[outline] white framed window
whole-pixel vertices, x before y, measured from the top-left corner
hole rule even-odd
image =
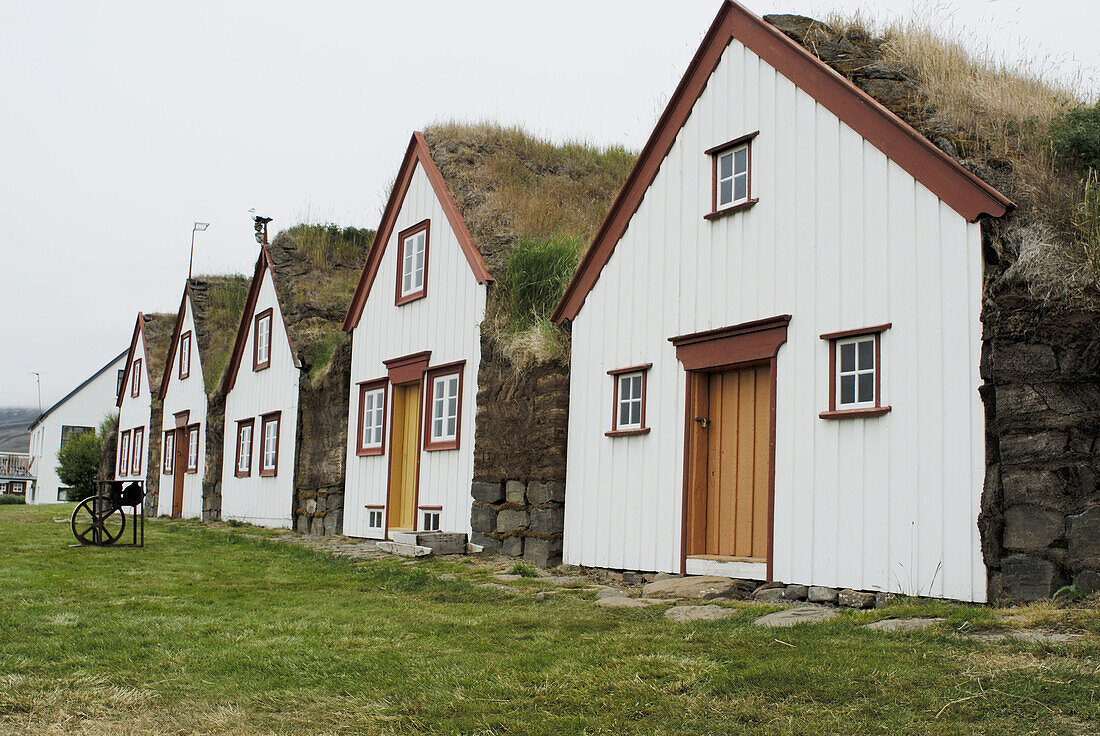
[[[716,187],[717,209],[722,209],[749,201],[749,163],[750,159],[749,144],[746,143],[717,154],[717,172]]]
[[[367,506],[367,524],[369,529],[374,530],[381,530],[383,527],[383,520],[384,508]]]
[[[170,475],[174,474],[175,433],[173,429],[164,432],[164,439],[162,447],[162,458],[163,474]]]
[[[141,377],[142,359],[135,359],[132,366],[131,387],[131,397],[137,397],[140,395],[141,387]]]
[[[267,309],[256,316],[254,335],[254,371],[270,366],[271,337],[273,310]]]
[[[187,472],[197,472],[198,468],[199,444],[199,425],[191,425],[188,430],[188,449]]]
[[[142,458],[144,447],[144,428],[137,428],[133,430],[133,453],[131,465],[131,470],[134,475],[140,474],[142,470]]]
[[[383,448],[387,384],[385,379],[360,384],[360,394],[359,441],[358,452],[360,456],[382,454]]]
[[[179,371],[178,375],[180,379],[184,379],[190,376],[190,365],[192,332],[187,332],[181,337],[180,342]]]
[[[236,475],[239,477],[244,477],[251,474],[251,465],[254,427],[254,420],[250,419],[242,422],[238,422],[237,458]]]
[[[421,530],[426,531],[437,531],[440,529],[441,509],[422,509],[422,519]]]
[[[277,474],[279,433],[280,433],[280,413],[262,416],[262,435],[260,476],[273,476]]]
[[[396,297],[395,304],[400,305],[415,300],[425,295],[429,252],[429,241],[430,221],[426,220],[401,232],[398,236],[398,261]]]
[[[882,404],[882,333],[890,328],[890,323],[879,326],[826,334],[820,337],[830,341],[830,375],[829,408],[818,416],[824,419],[839,419],[877,416],[890,412],[892,407]]]
[[[457,441],[458,427],[460,377],[458,373],[433,376],[432,381],[432,399],[430,437],[430,444],[450,443]]]
[[[620,374],[617,378],[617,393],[616,430],[628,430],[641,429],[643,425],[642,414],[643,400],[644,374],[641,371],[637,372]]]
[[[130,445],[131,431],[127,430],[121,433],[119,440],[119,459],[118,476],[125,476],[129,474],[130,452]]]
[[[876,403],[876,335],[837,340],[836,359],[837,389],[836,400],[837,409],[848,409],[874,407]]]

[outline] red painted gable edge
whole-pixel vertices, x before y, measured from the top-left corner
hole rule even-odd
[[[486,284],[492,281],[481,255],[474,243],[437,166],[431,158],[427,143],[422,133],[416,130],[411,138],[392,191],[383,213],[376,235],[351,301],[343,327],[346,332],[351,332],[359,323],[365,303],[376,277],[390,237],[393,233],[398,215],[407,193],[417,162],[422,166],[478,283]]]
[[[1011,201],[945,154],[912,127],[778,29],[732,0],[725,0],[585,256],[552,317],[555,322],[574,320],[659,170],[730,41],[736,39],[838,117],[971,223],[983,216],[1002,217],[1013,205]]]

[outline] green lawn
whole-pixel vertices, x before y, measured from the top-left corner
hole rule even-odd
[[[719,622],[677,624],[661,618],[665,605],[643,610],[607,610],[594,606],[592,592],[564,591],[537,597],[544,584],[524,578],[520,595],[476,586],[491,573],[485,565],[429,559],[409,563],[395,559],[352,564],[293,545],[269,541],[249,527],[208,529],[195,522],[151,521],[145,549],[71,548],[68,525],[54,522],[72,507],[0,506],[0,733],[25,734],[580,734],[1096,734],[1100,711],[1100,611],[1038,606],[1018,612],[936,603],[911,603],[873,612],[848,612],[831,622],[773,631],[751,625],[769,607],[737,604],[737,615]],[[981,643],[955,633],[1016,621],[1079,627],[1092,634],[1072,644]],[[872,619],[915,612],[949,618],[940,628],[909,634],[882,634],[859,627]]]

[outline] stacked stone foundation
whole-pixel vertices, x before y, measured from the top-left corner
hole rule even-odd
[[[518,558],[540,567],[556,567],[561,563],[564,520],[565,484],[559,481],[528,481],[510,480],[503,482],[474,482],[472,489],[473,503],[471,515],[472,542],[505,555]]]

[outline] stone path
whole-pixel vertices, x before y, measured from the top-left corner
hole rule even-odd
[[[944,622],[947,619],[939,618],[891,618],[878,621],[865,625],[866,629],[885,632],[905,632],[921,630],[932,627]]]
[[[663,614],[665,618],[680,623],[686,623],[700,621],[714,621],[730,617],[736,613],[736,609],[710,604],[706,605],[693,605],[687,606],[679,605],[671,607]]]
[[[755,625],[773,628],[783,628],[805,623],[817,623],[831,619],[840,614],[840,609],[828,606],[813,604],[806,604],[765,615],[755,620]]]

